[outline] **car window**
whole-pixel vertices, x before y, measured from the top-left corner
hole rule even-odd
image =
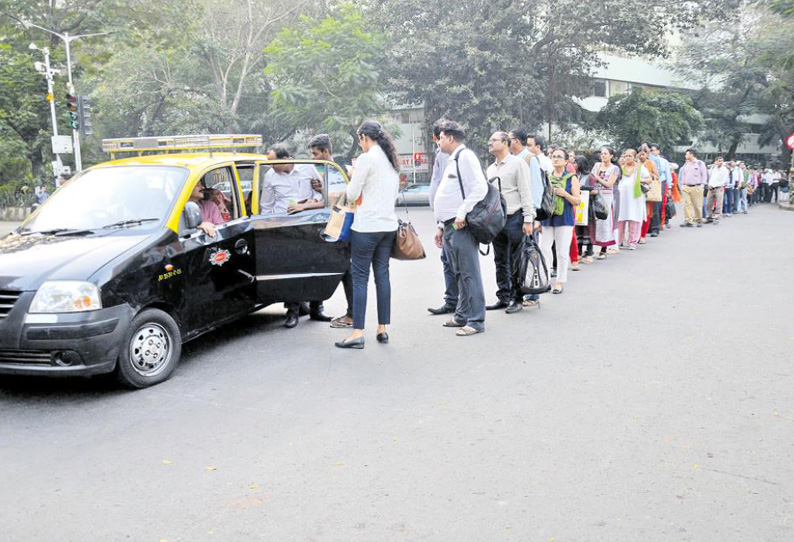
[[[262,215],[288,215],[290,206],[298,205],[310,208],[320,208],[328,205],[327,192],[327,182],[324,171],[318,171],[315,163],[308,161],[292,160],[287,163],[260,163],[258,177],[258,196],[259,200],[258,213]]]
[[[246,164],[242,165],[237,165],[236,168],[243,193],[244,205],[248,215],[252,214],[252,203],[255,168],[254,164]]]
[[[241,214],[237,190],[232,188],[236,183],[232,170],[229,166],[225,166],[206,172],[201,181],[210,190],[205,194],[205,198],[214,202],[219,208],[225,222],[239,218]]]
[[[37,214],[31,217],[23,226],[23,231],[47,231],[55,229],[95,229],[121,222],[155,218],[164,219],[172,208],[188,174],[188,170],[179,166],[125,166],[101,167],[87,170],[64,185],[48,198]],[[145,222],[141,227],[156,227],[159,221]]]

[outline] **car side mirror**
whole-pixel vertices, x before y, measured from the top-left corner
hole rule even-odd
[[[190,201],[188,201],[183,212],[185,223],[185,227],[189,230],[194,230],[202,223],[202,215],[201,210],[197,203]]]

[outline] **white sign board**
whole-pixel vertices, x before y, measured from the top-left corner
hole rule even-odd
[[[52,152],[55,154],[68,154],[73,152],[72,137],[68,135],[61,136],[54,136],[51,138],[52,142]]]

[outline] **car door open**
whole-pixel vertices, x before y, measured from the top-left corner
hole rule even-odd
[[[332,203],[329,199],[329,179],[348,179],[342,169],[331,161],[291,160],[259,161],[253,194],[258,198],[258,213],[252,217],[254,236],[254,250],[257,286],[257,302],[266,304],[280,302],[322,301],[331,297],[351,263],[349,243],[335,243],[324,241],[321,235],[330,217]],[[291,213],[287,211],[288,204],[301,202],[298,195],[290,197],[286,195],[291,183],[311,183],[312,172],[322,182],[321,207]],[[307,188],[301,184],[304,195]]]

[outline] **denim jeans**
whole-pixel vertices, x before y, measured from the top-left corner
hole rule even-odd
[[[390,309],[391,291],[389,273],[389,262],[393,245],[395,241],[396,231],[382,232],[359,232],[353,231],[351,236],[352,258],[351,266],[353,282],[353,329],[364,329],[366,312],[368,286],[370,266],[374,272],[377,299],[378,321],[380,325],[390,325]]]
[[[467,227],[460,230],[454,229],[452,224],[444,226],[443,239],[452,269],[458,282],[459,296],[455,316],[456,320],[475,329],[484,329],[485,311],[485,301],[481,273],[479,255],[479,245]]]
[[[497,298],[504,302],[516,301],[520,302],[522,298],[519,289],[518,265],[522,248],[523,236],[523,213],[520,211],[508,217],[504,227],[493,240],[494,259],[496,268]]]

